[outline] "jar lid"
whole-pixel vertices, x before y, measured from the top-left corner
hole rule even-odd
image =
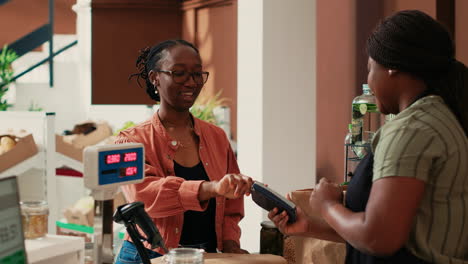
[[[271,221],[262,221],[261,224],[261,226],[265,228],[274,229],[276,228],[275,224]]]
[[[48,206],[46,201],[42,200],[32,200],[28,201],[21,201],[20,204],[21,209],[22,213],[27,214],[48,214]]]

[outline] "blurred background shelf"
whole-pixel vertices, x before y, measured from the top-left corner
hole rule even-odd
[[[49,232],[55,233],[55,222],[58,218],[57,188],[55,171],[56,167],[55,162],[55,113],[42,111],[0,111],[0,120],[2,120],[2,128],[18,130],[24,130],[32,135],[38,150],[37,154],[20,162],[4,171],[0,173],[0,177],[11,176],[18,176],[18,184],[20,195],[20,200],[43,200],[47,201],[49,208],[49,224],[48,226]]]
[[[28,263],[46,264],[67,264],[84,263],[84,239],[81,237],[64,236],[50,235],[46,235],[44,238],[36,240],[25,240],[26,251],[27,253]]]
[[[69,157],[60,153],[56,152],[55,156],[56,158],[56,163],[57,167],[64,166],[68,167],[74,170],[79,172],[83,172],[83,163]]]
[[[43,169],[45,164],[44,161],[44,153],[42,152],[38,152],[37,154],[19,163],[12,167],[1,172],[0,173],[0,178],[2,178],[15,175],[18,176],[33,168],[42,169]]]

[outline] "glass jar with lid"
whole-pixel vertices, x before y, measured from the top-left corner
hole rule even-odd
[[[20,201],[22,219],[22,223],[24,234],[25,239],[38,239],[42,238],[47,234],[48,230],[48,219],[49,209],[46,201],[40,200],[34,201]]]
[[[168,253],[164,255],[162,260],[164,264],[202,264],[204,263],[204,259],[203,255],[204,251],[203,249],[189,248],[173,248],[175,249],[171,249]]]
[[[283,254],[284,238],[282,233],[278,229],[272,221],[261,221],[260,242],[260,254],[270,254],[282,256]]]

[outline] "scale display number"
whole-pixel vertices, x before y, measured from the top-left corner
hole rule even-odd
[[[106,164],[110,164],[119,163],[121,159],[120,160],[121,156],[120,154],[111,154],[106,156]]]
[[[124,162],[129,162],[138,160],[137,159],[137,153],[135,152],[128,152],[130,153],[125,153],[124,156]]]
[[[134,180],[143,177],[144,173],[144,167],[142,160],[144,160],[143,150],[138,148],[130,148],[128,149],[118,149],[99,152],[99,156],[98,173],[99,177],[98,184],[103,185],[117,183]]]
[[[136,175],[138,171],[136,166],[132,166],[132,167],[121,168],[120,171],[120,175],[121,177],[132,176]]]
[[[121,161],[121,157],[123,154],[123,162],[132,162],[137,160],[137,153],[135,152],[128,152],[130,153],[125,153],[121,154],[119,153],[106,155],[105,158],[106,164],[113,164],[120,163]]]

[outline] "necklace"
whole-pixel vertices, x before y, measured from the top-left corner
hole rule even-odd
[[[166,120],[163,120],[160,116],[158,111],[157,113],[160,120],[162,124],[165,128],[169,134],[177,143],[178,146],[182,148],[188,148],[192,146],[196,143],[196,139],[194,137],[194,127],[192,118],[189,116],[185,126],[179,126]]]

